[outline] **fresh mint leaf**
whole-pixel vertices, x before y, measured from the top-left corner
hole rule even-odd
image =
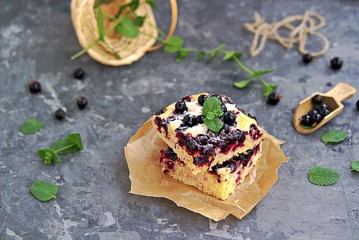
[[[58,191],[58,187],[56,185],[52,184],[39,180],[31,184],[30,191],[34,197],[40,201],[44,202],[49,201],[56,198],[56,195]]]
[[[136,11],[139,6],[140,2],[139,0],[133,0],[128,4],[131,9],[133,12]]]
[[[211,120],[215,119],[215,114],[211,112],[209,112],[206,114],[206,118],[209,120]]]
[[[209,54],[209,57],[206,62],[208,63],[212,61],[215,57],[216,58],[219,52],[227,46],[224,44],[222,44],[213,49],[209,51],[208,56]]]
[[[133,19],[127,17],[123,17],[121,22],[120,22],[116,28],[116,33],[124,37],[129,38],[135,38],[139,35],[139,31],[138,26],[136,26]]]
[[[215,117],[219,117],[223,115],[223,111],[220,109],[215,109],[213,112],[213,113]]]
[[[261,76],[269,73],[271,73],[276,69],[271,68],[271,69],[264,70],[260,70],[254,71],[252,72],[252,76],[255,77]]]
[[[72,153],[83,150],[84,148],[83,146],[81,137],[79,133],[73,133],[71,134],[70,134],[65,138],[59,140],[52,144],[51,149],[41,149],[36,152],[39,158],[43,159],[45,165],[49,165],[53,163],[57,164],[61,162],[59,155],[67,154]]]
[[[236,88],[244,88],[248,86],[252,80],[252,77],[248,77],[250,78],[241,81],[235,82],[234,85]]]
[[[186,48],[181,48],[178,52],[176,59],[176,62],[180,63],[181,62],[188,56],[188,54],[194,51],[194,49],[192,48],[184,49]]]
[[[204,51],[199,51],[197,55],[197,60],[200,61],[204,60],[204,59],[206,56],[206,52]]]
[[[209,112],[210,113],[214,114],[213,112],[216,110],[221,110],[221,106],[222,104],[220,100],[218,98],[214,97],[210,97],[206,99],[203,105],[203,114],[206,118]]]
[[[158,10],[157,4],[156,4],[155,0],[145,0],[146,3],[151,6],[154,10]]]
[[[266,83],[264,86],[263,91],[263,96],[267,96],[273,92],[275,91],[278,86],[277,84],[270,84]]]
[[[356,162],[352,162],[351,165],[351,170],[354,171],[359,172],[359,161],[354,161]]]
[[[164,51],[168,53],[178,52],[182,47],[184,42],[183,39],[177,36],[173,36],[170,38],[165,42]]]
[[[39,121],[35,118],[29,118],[21,124],[20,128],[20,132],[26,135],[29,135],[34,133],[38,131],[44,127],[45,123]]]
[[[323,186],[327,186],[336,184],[339,180],[339,174],[335,171],[331,169],[327,168],[319,167],[315,167],[310,170],[309,177],[310,182],[316,185]]]
[[[225,55],[222,60],[225,61],[232,59],[235,57],[238,58],[242,55],[242,53],[237,51],[227,51],[226,50]]]
[[[326,144],[329,143],[339,143],[345,140],[347,136],[346,132],[345,132],[341,130],[333,130],[329,131],[326,131],[321,137],[321,141]]]
[[[100,41],[104,42],[104,38],[106,34],[105,34],[104,17],[103,11],[100,8],[98,11],[98,27],[99,41]]]
[[[208,129],[214,132],[219,132],[222,128],[224,124],[220,119],[216,118],[211,120],[207,118],[205,118],[204,121],[205,125],[209,128]]]
[[[74,134],[70,134],[65,138],[61,139],[54,143],[53,144],[51,147],[51,149],[55,150],[57,154],[61,155],[63,154],[67,154],[83,150],[83,146],[81,138],[79,133],[72,133]]]
[[[203,108],[202,113],[205,117],[204,122],[205,124],[208,128],[209,129],[214,132],[219,132],[222,127],[223,127],[224,123],[218,117],[222,116],[223,115],[223,111],[221,109],[222,102],[217,98],[215,97],[211,97],[206,99],[203,105]]]
[[[55,150],[51,149],[41,149],[36,152],[39,158],[40,156],[41,160],[42,158],[45,165],[52,165],[50,164],[54,163],[56,164],[61,162],[61,160]]]
[[[146,16],[138,16],[133,20],[135,25],[138,27],[142,27],[146,18]]]

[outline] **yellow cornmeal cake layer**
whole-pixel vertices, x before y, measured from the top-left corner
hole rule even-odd
[[[156,113],[152,118],[153,127],[155,128],[164,142],[170,146],[180,159],[185,162],[188,169],[194,174],[201,172],[206,172],[208,169],[208,162],[210,167],[220,164],[238,154],[259,144],[262,140],[262,134],[260,129],[257,125],[257,122],[253,116],[244,114],[243,110],[238,108],[230,98],[222,95],[212,95],[208,93],[201,93],[189,96],[172,104]],[[197,120],[190,122],[189,126],[185,124],[186,115],[197,119],[202,114],[203,108],[200,102],[201,95],[203,96],[220,98],[224,106],[226,112],[230,113],[236,117],[232,124],[226,124],[229,130],[222,129],[220,133],[214,133],[208,130],[206,125]],[[185,105],[185,110],[180,111],[175,107],[181,103]]]
[[[248,176],[251,170],[257,163],[261,156],[261,142],[256,148],[254,154],[250,156],[245,165],[243,162],[236,162],[232,159],[225,165],[207,172],[201,172],[195,175],[191,174],[187,166],[178,158],[175,160],[167,159],[163,153],[160,161],[161,163],[163,172],[177,180],[194,187],[205,193],[213,196],[222,200],[226,200],[230,194],[234,191],[236,187],[244,181],[246,176]]]

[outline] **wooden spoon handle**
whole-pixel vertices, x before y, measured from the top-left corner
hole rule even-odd
[[[356,89],[353,87],[345,83],[341,82],[342,83],[339,83],[332,89],[325,94],[332,97],[336,100],[340,102],[344,101],[345,100],[354,96],[356,92]]]

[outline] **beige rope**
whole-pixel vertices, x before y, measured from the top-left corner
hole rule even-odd
[[[311,52],[311,55],[315,57],[322,55],[329,50],[329,42],[326,36],[316,31],[325,26],[326,22],[323,16],[317,13],[311,11],[307,11],[302,15],[295,15],[287,17],[281,21],[270,24],[265,22],[259,13],[255,11],[255,21],[251,23],[245,23],[244,26],[246,29],[254,34],[250,50],[251,55],[254,56],[258,55],[264,48],[267,39],[271,39],[276,41],[286,48],[291,48],[294,44],[298,44],[298,49],[301,54],[307,53],[306,46],[308,34],[318,37],[322,42],[322,49],[315,52]],[[287,37],[281,36],[278,32],[278,30],[284,28],[291,31]],[[293,24],[299,21],[298,25]]]

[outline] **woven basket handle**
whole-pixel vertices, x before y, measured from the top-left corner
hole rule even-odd
[[[147,51],[153,51],[158,49],[162,47],[165,43],[173,34],[176,28],[178,18],[178,14],[177,1],[175,0],[170,0],[171,10],[172,17],[171,24],[169,31],[165,39],[161,44],[155,45],[148,49]]]

